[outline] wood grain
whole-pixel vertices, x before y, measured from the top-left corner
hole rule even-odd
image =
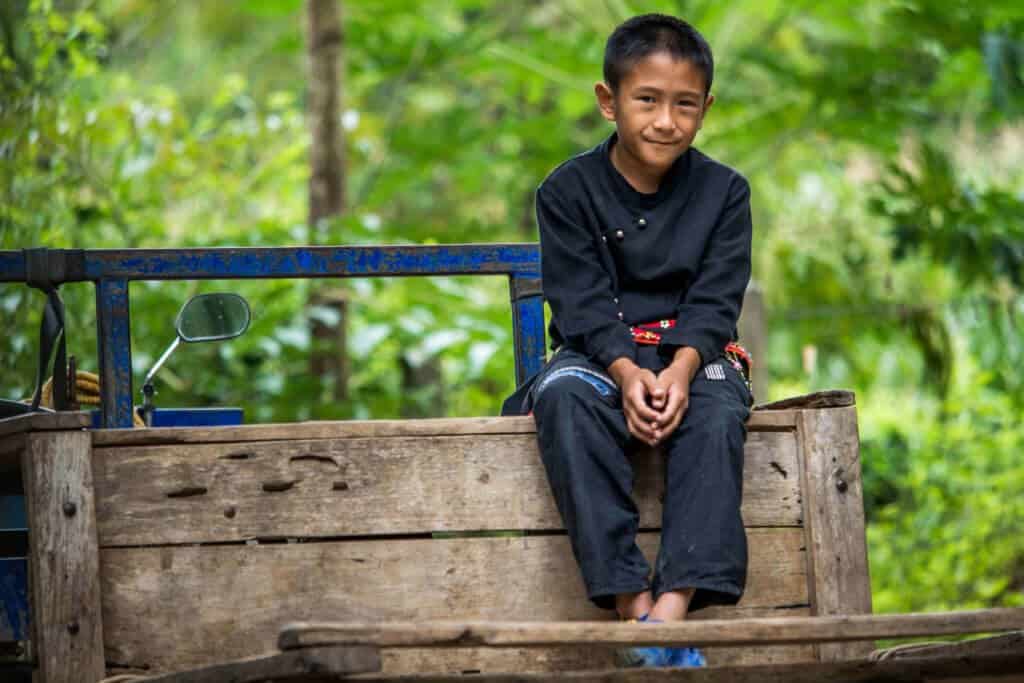
[[[91,439],[85,431],[32,433],[28,435],[22,459],[22,470],[29,535],[29,585],[32,614],[33,648],[38,659],[37,680],[47,683],[74,683],[98,680],[104,676],[103,629],[101,614],[100,571],[90,457]]]
[[[147,677],[144,683],[257,683],[298,679],[306,681],[315,680],[316,676],[337,680],[347,674],[381,671],[381,660],[379,652],[376,648],[364,646],[335,646],[320,648],[310,648],[222,663],[179,672]]]
[[[73,430],[82,429],[91,425],[91,416],[89,412],[83,411],[67,411],[65,412],[37,412],[0,419],[0,437],[6,437],[13,434],[44,431]]]
[[[95,446],[179,444],[296,440],[307,439],[367,438],[379,437],[499,434],[517,434],[536,433],[533,417],[481,417],[402,420],[322,421],[201,428],[157,428],[126,430],[112,429],[92,431]],[[750,431],[788,429],[795,429],[798,411],[792,410],[753,412],[747,426]]]
[[[863,505],[856,408],[845,408],[802,411],[799,420],[800,453],[802,462],[805,520],[809,551],[812,611],[818,616],[870,614],[872,609]],[[863,658],[873,649],[870,642],[819,646],[819,655],[823,661]]]
[[[104,637],[108,662],[157,671],[202,665],[274,651],[279,628],[291,621],[366,621],[453,618],[531,620],[593,620],[610,616],[587,602],[566,536],[537,536],[512,538],[468,538],[112,549],[102,550]],[[756,608],[803,607],[808,605],[806,567],[801,528],[749,530],[750,564],[746,594],[737,607],[708,609],[708,615],[723,618],[741,616]],[[657,534],[640,534],[640,546],[652,561],[657,550]]]
[[[316,537],[426,533],[440,531],[531,529],[554,530],[563,528],[552,498],[533,434],[298,441],[106,448],[96,450],[94,465],[101,546],[118,546],[235,541],[257,538]],[[751,433],[746,449],[743,515],[748,526],[797,526],[802,517],[795,437],[792,432]],[[634,457],[637,473],[635,492],[644,528],[660,528],[664,460],[660,453]]]
[[[1024,653],[1010,655],[981,655],[974,657],[947,657],[934,659],[873,662],[863,661],[815,663],[789,663],[695,669],[631,669],[582,671],[571,673],[513,673],[473,678],[491,683],[563,683],[568,681],[594,683],[646,683],[650,681],[674,681],[689,683],[821,683],[905,683],[957,679],[971,675],[971,683],[1021,683],[1024,667]],[[359,680],[407,682],[465,683],[467,677],[459,675],[410,675],[401,676],[369,675]]]
[[[852,641],[1006,631],[1024,628],[1024,608],[1002,608],[956,612],[818,617],[793,617],[692,620],[677,622],[640,624],[600,621],[559,622],[467,621],[429,621],[342,623],[296,623],[283,627],[278,646],[283,650],[326,645],[370,645],[380,647],[459,647],[474,646],[513,647],[587,644],[617,646],[659,645],[676,646],[725,646],[776,645]]]
[[[517,648],[399,648],[382,650],[382,671],[390,675],[399,675],[403,672],[473,673],[480,672],[561,671],[590,671],[616,667],[614,648],[593,645]],[[740,649],[711,647],[703,650],[710,666],[730,666],[814,661],[814,649],[812,645],[752,647]],[[753,614],[774,612],[770,610],[749,609],[743,612]],[[801,610],[786,610],[787,613]]]

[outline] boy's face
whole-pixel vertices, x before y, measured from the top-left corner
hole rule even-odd
[[[638,61],[621,79],[617,91],[613,93],[605,83],[597,83],[595,90],[601,111],[605,118],[615,123],[622,154],[627,154],[632,162],[649,171],[657,173],[666,171],[672,164],[691,144],[702,125],[704,116],[714,101],[713,95],[705,95],[705,80],[702,72],[690,59],[678,60],[666,52],[656,52]]]

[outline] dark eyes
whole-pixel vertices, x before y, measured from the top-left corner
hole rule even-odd
[[[634,98],[646,104],[652,104],[656,102],[656,98],[654,96],[646,95],[641,95]],[[676,103],[677,105],[688,108],[693,108],[697,106],[697,103],[691,100],[682,100]]]

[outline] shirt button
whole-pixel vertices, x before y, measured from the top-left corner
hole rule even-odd
[[[618,319],[623,320],[624,316],[623,312],[619,311],[617,315],[618,315]]]
[[[624,231],[620,229],[620,230],[616,230],[615,237],[620,241],[624,240],[625,235]]]
[[[613,300],[615,304],[618,304],[619,302],[619,298],[615,297],[614,296]]]
[[[644,229],[647,225],[647,221],[643,218],[639,218],[637,221],[637,225],[638,225],[640,229]]]
[[[603,235],[602,236],[602,240],[603,242],[607,242],[607,237]]]

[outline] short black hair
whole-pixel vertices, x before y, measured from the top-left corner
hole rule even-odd
[[[704,37],[690,24],[673,16],[661,14],[646,14],[631,18],[617,27],[608,39],[605,50],[603,70],[604,80],[612,90],[616,91],[623,77],[639,61],[656,52],[666,52],[675,59],[692,61],[703,73],[705,78],[705,94],[709,93],[712,85],[714,68],[712,51]]]

